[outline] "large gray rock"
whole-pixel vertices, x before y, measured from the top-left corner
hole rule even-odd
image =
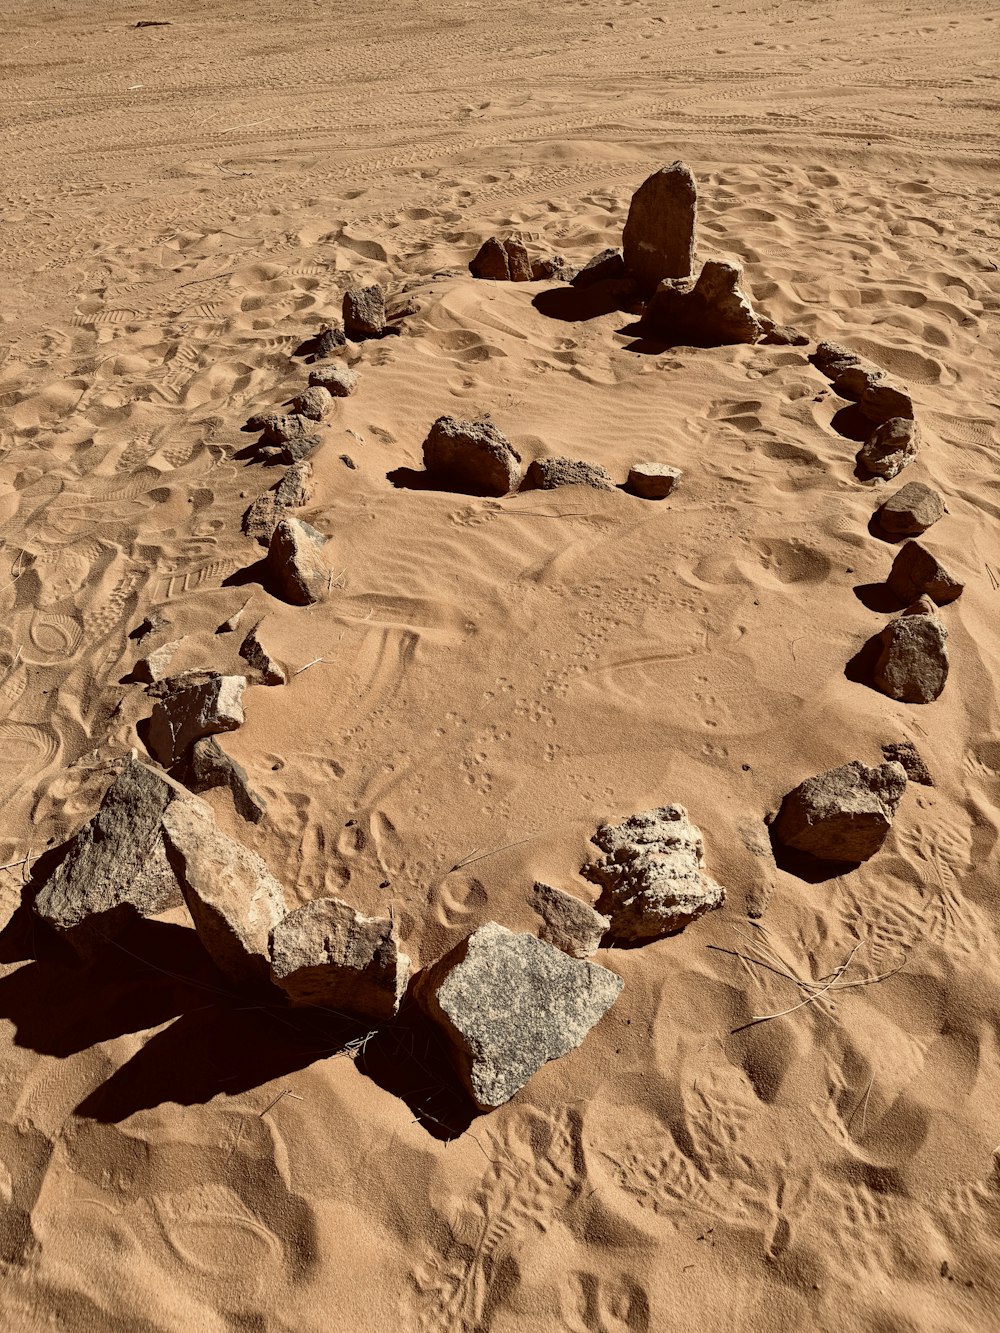
[[[862,446],[857,455],[858,464],[869,473],[891,479],[906,467],[917,454],[919,447],[919,433],[915,420],[904,418],[890,418],[879,425]]]
[[[488,1111],[506,1102],[540,1067],[579,1046],[592,1027],[603,1017],[622,991],[623,982],[615,973],[589,962],[573,959],[548,943],[490,922],[477,930],[418,979],[414,996],[450,1040],[460,1074],[479,1110]]]
[[[946,629],[935,614],[905,614],[887,625],[881,635],[881,652],[874,670],[874,683],[881,692],[894,699],[909,703],[930,703],[939,697],[947,680],[949,665]]]
[[[724,905],[725,891],[705,873],[704,843],[700,831],[690,822],[686,809],[678,804],[634,814],[618,825],[603,825],[591,840],[608,855],[600,862],[582,867],[581,874],[604,889],[597,908],[610,916],[612,936],[621,941],[645,942],[673,934],[704,913]]]
[[[895,536],[916,536],[923,533],[947,512],[943,499],[937,491],[922,482],[910,482],[903,486],[883,503],[877,513],[877,522],[885,533]]]
[[[624,488],[630,493],[644,499],[656,500],[667,498],[679,485],[683,475],[681,469],[661,463],[637,463],[630,468]]]
[[[547,458],[534,460],[526,470],[523,488],[548,490],[563,486],[582,485],[601,490],[615,490],[615,483],[610,474],[601,466],[567,458]]]
[[[285,515],[287,510],[305,505],[310,497],[311,464],[304,459],[289,467],[278,482],[267,492],[252,503],[243,516],[242,527],[244,534],[265,546],[269,545],[275,527]]]
[[[914,540],[909,540],[897,552],[887,579],[888,589],[903,602],[910,603],[922,595],[927,595],[940,606],[957,599],[964,589],[964,585],[956,579],[928,548]]]
[[[210,736],[195,742],[180,775],[184,785],[197,794],[223,786],[230,791],[237,814],[249,822],[258,823],[263,819],[267,809],[266,802],[250,785],[246,770],[222,749],[216,737]]]
[[[586,958],[597,950],[610,925],[610,920],[581,899],[540,882],[535,882],[532,893],[532,905],[543,921],[540,938],[551,945],[576,958]]]
[[[763,327],[757,317],[748,298],[739,287],[742,271],[739,265],[723,261],[706,261],[696,282],[689,279],[665,279],[656,290],[642,317],[641,328],[645,334],[677,344],[708,346],[757,343],[763,333]]]
[[[204,736],[234,730],[243,724],[245,719],[242,701],[246,683],[244,676],[203,673],[192,673],[167,679],[154,688],[159,692],[149,723],[148,747],[152,755],[163,765],[168,768],[185,757],[194,742]]]
[[[163,813],[162,822],[168,858],[178,880],[201,943],[225,977],[236,985],[266,983],[270,976],[269,936],[286,912],[282,888],[259,856],[218,829],[210,809],[201,802],[175,802]]]
[[[343,300],[343,325],[347,337],[355,341],[381,336],[386,326],[386,313],[384,292],[377,283],[366,287],[352,286],[345,292]]]
[[[293,605],[308,605],[319,601],[328,591],[330,576],[323,555],[323,548],[327,539],[312,526],[296,519],[284,517],[275,526],[269,544],[267,560],[268,573],[277,595]]]
[[[332,397],[344,397],[352,395],[356,390],[359,380],[358,372],[339,362],[328,366],[318,367],[309,373],[309,386],[325,389]]]
[[[394,923],[390,918],[366,917],[336,898],[320,898],[289,912],[273,929],[270,942],[272,980],[283,989],[294,1005],[315,1006],[377,1023],[391,1019],[396,1012],[410,977],[410,959],[400,951]]]
[[[424,464],[430,478],[446,489],[452,488],[479,495],[504,495],[516,489],[520,479],[520,457],[503,434],[489,421],[469,422],[443,415],[434,423],[423,445]]]
[[[907,782],[906,772],[900,764],[891,761],[871,768],[859,761],[853,761],[806,780],[785,796],[773,824],[774,836],[784,845],[822,860],[842,862],[861,862],[867,860],[880,849],[889,831]]]
[[[684,162],[676,161],[650,175],[633,195],[623,234],[623,249],[625,265],[630,275],[647,287],[654,287],[663,279],[685,278],[692,273],[695,261],[697,190],[693,174]]]
[[[34,912],[67,937],[81,956],[89,956],[139,918],[152,916],[182,904],[180,888],[165,854],[160,818],[172,802],[192,799],[180,785],[131,757],[106,792],[97,813],[68,843],[65,857],[40,890],[34,902]]]

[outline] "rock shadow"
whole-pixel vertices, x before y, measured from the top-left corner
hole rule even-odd
[[[813,884],[824,883],[857,870],[862,863],[847,861],[833,861],[822,859],[789,847],[782,843],[775,834],[773,824],[768,824],[767,828],[775,864],[781,870],[807,883]]]
[[[882,651],[881,632],[869,638],[861,648],[846,664],[844,674],[848,680],[865,686],[880,693],[874,683],[875,668]]]
[[[580,288],[567,285],[551,288],[537,294],[532,300],[532,306],[546,317],[567,323],[582,323],[619,311],[631,311],[635,301],[635,287],[617,278],[601,282],[596,282]]]
[[[858,600],[868,609],[874,612],[884,614],[897,612],[903,610],[908,603],[894,594],[885,582],[854,585],[853,591]]]
[[[387,479],[395,488],[422,491],[433,491],[482,498],[498,499],[503,497],[494,492],[476,488],[475,484],[464,485],[456,481],[445,484],[442,478],[425,470],[406,467],[397,467],[386,474]]]

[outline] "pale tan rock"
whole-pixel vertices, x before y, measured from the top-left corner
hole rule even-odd
[[[330,575],[323,556],[323,548],[327,539],[310,525],[298,520],[285,517],[274,527],[268,550],[267,563],[269,574],[277,594],[290,603],[296,605],[308,605],[320,600],[327,594]]]
[[[150,718],[148,745],[153,756],[167,768],[184,757],[195,741],[204,736],[233,730],[242,725],[245,719],[242,703],[246,682],[245,676],[192,673],[188,676],[170,678],[160,684],[160,693]]]
[[[597,950],[610,925],[610,920],[581,899],[540,882],[535,882],[532,893],[532,906],[544,922],[538,937],[573,957],[586,958]]]
[[[859,761],[854,761],[805,780],[785,796],[773,826],[774,835],[784,845],[822,860],[860,862],[870,859],[880,848],[889,832],[907,783],[906,772],[900,764],[893,762],[870,767]]]
[[[645,499],[655,500],[666,498],[677,488],[683,476],[682,469],[659,463],[636,463],[630,468],[624,488],[632,494]]]

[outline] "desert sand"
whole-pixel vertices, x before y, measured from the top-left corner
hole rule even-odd
[[[226,1333],[230,1330],[641,1333],[744,1329],[977,1333],[1000,1322],[1000,810],[998,378],[997,21],[984,4],[632,3],[227,6],[176,0],[162,6],[8,6],[4,17],[0,242],[0,925],[0,1325],[15,1332]],[[529,890],[537,879],[595,901],[580,871],[599,823],[678,801],[704,833],[708,867],[728,901],[675,937],[594,955],[625,981],[623,995],[577,1050],[543,1067],[507,1105],[456,1126],[418,1033],[343,1051],[223,986],[180,909],[93,963],[75,965],[28,911],[36,861],[89,820],[152,702],[130,673],[142,651],[181,639],[171,670],[244,671],[240,632],[216,633],[238,611],[245,629],[265,614],[288,684],[247,688],[245,725],[220,739],[268,805],[259,825],[241,820],[225,790],[206,793],[220,826],[265,858],[292,907],[326,893],[393,918],[415,967],[427,966],[484,921],[537,934]],[[555,285],[473,281],[467,265],[486,236],[520,231],[532,251],[580,264],[620,240],[631,194],[653,170],[680,157],[699,189],[698,257],[737,260],[758,311],[865,356],[908,386],[924,438],[920,454],[896,482],[858,478],[852,443],[830,424],[842,403],[798,346],[638,347],[620,311],[556,319],[538,297]],[[336,316],[352,283],[382,284],[401,335],[347,349],[360,383],[322,425],[305,519],[329,538],[330,594],[311,608],[277,602],[253,575],[263,550],[240,531],[243,511],[276,477],[246,454],[245,420],[301,393],[310,368],[294,350]],[[900,704],[853,678],[847,665],[887,620],[876,598],[897,548],[868,530],[880,501],[913,479],[935,486],[948,506],[926,541],[967,586],[945,610],[952,673],[937,702]],[[886,844],[859,869],[810,882],[775,863],[763,818],[806,776],[912,741],[935,785],[909,783]],[[683,484],[664,502],[575,486],[490,499],[393,484],[389,474],[417,470],[432,421],[488,414],[521,455],[599,462],[620,482],[638,459],[682,468]],[[132,636],[148,615],[164,621],[141,645]]]

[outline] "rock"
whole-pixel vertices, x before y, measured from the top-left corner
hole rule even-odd
[[[596,255],[574,275],[571,281],[574,287],[585,288],[600,282],[617,281],[626,278],[624,258],[620,249],[608,248]]]
[[[577,269],[568,264],[564,257],[559,255],[533,260],[531,267],[531,276],[533,281],[556,281],[571,282],[576,275]]]
[[[245,721],[242,699],[246,684],[245,676],[204,673],[191,673],[162,681],[149,723],[148,748],[155,758],[168,768],[185,757],[194,742],[204,736],[234,730]]]
[[[180,646],[182,640],[178,639],[164,644],[137,661],[133,669],[132,675],[136,680],[147,683],[155,683],[164,679],[168,673],[170,663]]]
[[[893,562],[887,581],[888,589],[903,602],[908,603],[926,593],[939,606],[946,604],[960,597],[964,587],[925,546],[914,540],[909,540],[899,550]]]
[[[319,332],[315,340],[313,351],[314,357],[318,359],[326,358],[332,355],[345,345],[346,341],[344,329],[340,321],[336,321]]]
[[[779,325],[769,318],[758,314],[758,319],[764,332],[760,341],[767,345],[790,346],[806,346],[810,340],[807,336],[791,326]]]
[[[386,326],[385,298],[381,287],[377,283],[366,287],[352,286],[345,292],[343,300],[343,322],[346,335],[355,341],[382,336]]]
[[[922,785],[935,786],[933,779],[924,761],[912,742],[904,742],[885,744],[881,747],[884,759],[889,762],[896,762],[902,765],[910,781],[914,781]]]
[[[883,503],[877,514],[877,522],[883,531],[892,535],[920,535],[947,512],[943,499],[937,491],[923,483],[912,482],[905,485]]]
[[[176,802],[165,811],[162,820],[167,855],[177,877],[199,939],[221,973],[236,985],[267,983],[270,977],[269,936],[286,912],[283,891],[261,857],[217,828],[211,810],[201,802]]]
[[[273,658],[261,641],[261,632],[265,622],[261,621],[248,632],[239,649],[239,655],[260,675],[262,683],[268,686],[287,684],[287,673],[284,667]]]
[[[906,786],[906,772],[899,763],[886,763],[870,768],[860,761],[853,761],[806,780],[785,796],[772,827],[774,835],[782,844],[822,860],[852,862],[866,861],[880,849],[888,833]]]
[[[329,574],[323,556],[323,547],[327,539],[312,526],[296,519],[284,517],[275,526],[268,548],[267,565],[269,575],[278,595],[293,605],[309,605],[318,601],[328,592]]]
[[[892,479],[918,454],[919,436],[916,424],[912,419],[892,418],[881,424],[863,445],[857,456],[858,464],[870,473]]]
[[[444,415],[435,422],[423,444],[424,465],[429,475],[446,489],[456,489],[479,495],[504,495],[517,488],[520,478],[520,458],[504,435],[489,421],[460,421]]]
[[[246,770],[234,759],[223,751],[214,735],[195,742],[180,777],[189,790],[199,794],[218,787],[225,787],[230,791],[237,814],[249,822],[259,823],[266,813],[267,806],[263,798],[251,788]]]
[[[659,286],[647,306],[641,321],[641,329],[652,336],[664,338],[675,344],[714,346],[757,342],[764,332],[748,299],[738,286],[743,272],[738,265],[722,261],[706,261],[696,282],[666,279]]]
[[[154,611],[145,617],[139,625],[129,633],[129,639],[140,643],[152,633],[171,624],[170,619],[161,611]]]
[[[588,904],[574,896],[536,881],[533,888],[532,905],[544,922],[540,935],[541,939],[575,958],[585,958],[597,950],[610,925],[610,919],[598,912]]]
[[[846,369],[853,366],[860,366],[864,360],[860,356],[844,346],[828,341],[819,343],[815,352],[810,359],[820,372],[830,379],[836,378],[837,374]]]
[[[313,384],[296,397],[293,404],[294,411],[301,417],[315,421],[321,421],[331,412],[333,405],[333,396],[326,388]]]
[[[311,370],[309,377],[310,386],[321,388],[334,397],[344,397],[352,395],[356,390],[359,380],[358,373],[341,362]]]
[[[473,277],[481,280],[510,281],[510,271],[508,255],[503,243],[497,236],[491,236],[484,242],[469,265],[469,269]]]
[[[871,382],[864,390],[859,400],[860,408],[864,417],[876,426],[894,418],[913,420],[914,415],[912,400],[905,390],[882,377],[875,381]]]
[[[259,462],[294,464],[308,458],[320,445],[322,441],[319,436],[311,435],[289,440],[282,445],[258,449],[257,457]]]
[[[252,503],[243,515],[242,526],[244,534],[265,546],[269,545],[275,526],[285,515],[287,509],[300,507],[308,502],[310,495],[309,481],[312,469],[308,461],[302,460],[289,467],[278,483]]]
[[[942,692],[948,676],[949,662],[946,644],[947,630],[935,614],[905,614],[886,626],[881,635],[881,653],[874,670],[874,683],[881,692],[898,701],[925,704],[934,701]]]
[[[634,814],[619,825],[603,825],[591,840],[608,855],[600,862],[582,867],[581,874],[604,889],[597,906],[611,918],[611,933],[617,940],[635,942],[655,940],[678,931],[703,914],[724,905],[725,891],[705,873],[704,843],[700,831],[690,822],[686,809],[678,804]]]
[[[510,279],[514,282],[532,281],[531,262],[526,248],[521,237],[515,234],[506,239],[504,246],[507,255]]]
[[[415,987],[416,999],[449,1039],[460,1074],[479,1110],[488,1111],[507,1102],[543,1064],[576,1048],[617,999],[624,984],[616,974],[595,964],[571,958],[546,942],[490,922],[475,931],[446,956],[419,977]]]
[[[832,387],[840,397],[859,403],[866,397],[880,387],[884,379],[883,373],[879,370],[863,363],[840,370],[832,379]]]
[[[692,273],[695,262],[697,191],[693,175],[685,163],[676,161],[650,175],[633,195],[623,234],[624,263],[629,274],[651,290],[664,279],[686,278]]]
[[[523,489],[541,489],[546,490],[569,485],[586,485],[599,490],[615,490],[615,483],[609,473],[602,466],[565,458],[547,458],[532,461],[526,472]]]
[[[683,474],[682,469],[659,463],[637,463],[630,468],[624,488],[632,494],[645,499],[655,500],[665,498],[673,492],[681,481]]]
[[[307,419],[295,412],[290,413],[270,412],[249,418],[246,425],[249,429],[263,432],[259,444],[280,446],[292,440],[309,437],[312,429],[311,424]]]
[[[399,950],[394,923],[390,918],[365,917],[340,900],[331,897],[313,900],[289,913],[272,930],[270,946],[272,980],[285,991],[293,1005],[317,1006],[378,1024],[388,1021],[396,1013],[410,977],[410,959]]]
[[[42,887],[34,901],[34,912],[66,937],[81,956],[89,957],[140,917],[150,917],[182,904],[179,885],[166,856],[161,829],[161,816],[172,802],[192,799],[180,785],[131,757],[104,795],[98,812],[68,843],[63,860]]]

